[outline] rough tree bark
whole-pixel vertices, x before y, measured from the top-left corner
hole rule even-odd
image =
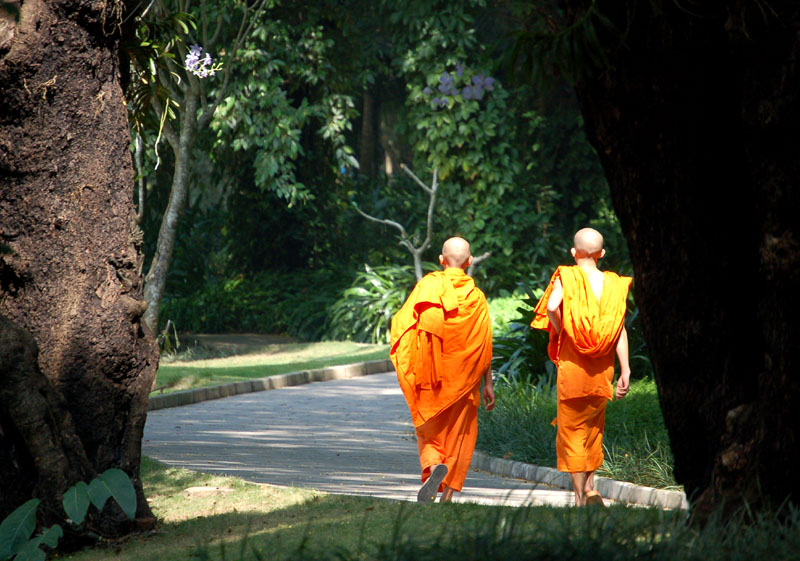
[[[128,121],[121,88],[118,49],[122,3],[117,0],[25,0],[19,3],[19,20],[0,10],[0,81],[3,101],[0,105],[0,245],[11,249],[0,254],[0,369],[0,482],[0,519],[33,495],[44,500],[39,520],[56,521],[65,516],[58,505],[65,487],[114,466],[131,475],[139,498],[137,518],[152,518],[139,478],[141,443],[149,392],[158,360],[152,335],[143,330],[141,235],[132,209],[133,177]],[[128,532],[132,526],[110,506],[91,523],[95,530],[110,536]]]
[[[800,4],[788,1],[696,3],[687,11],[677,2],[624,2],[610,0],[598,2],[599,9],[621,30],[628,30],[623,47],[609,51],[609,68],[576,85],[588,131],[611,185],[615,208],[628,242],[635,273],[635,296],[640,308],[675,460],[675,474],[701,515],[723,502],[728,510],[746,501],[754,508],[777,506],[785,499],[799,500],[800,482],[795,475],[799,425],[796,420],[800,383],[797,343],[800,339],[800,316],[797,312],[800,260],[798,212],[800,208],[800,98]],[[590,1],[564,1],[571,22],[582,16]]]

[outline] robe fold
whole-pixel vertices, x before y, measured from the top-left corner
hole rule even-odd
[[[408,405],[417,434],[423,481],[427,480],[431,466],[442,462],[448,466],[448,474],[440,487],[448,486],[460,492],[473,453],[477,431],[477,407],[480,403],[480,383],[491,362],[491,328],[487,303],[483,292],[475,286],[474,281],[461,268],[449,268],[426,275],[419,281],[401,309],[392,319],[390,357],[395,367],[401,389]]]
[[[628,292],[632,279],[607,271],[603,272],[603,286],[600,299],[595,296],[586,272],[578,266],[562,266],[557,269],[536,308],[531,327],[549,331],[548,354],[557,367],[558,418],[556,444],[559,470],[572,472],[596,470],[603,463],[602,438],[605,417],[605,404],[613,395],[614,359],[616,346],[623,328]],[[556,333],[547,315],[547,304],[556,280],[560,280],[563,288],[562,317],[562,329],[560,335]]]

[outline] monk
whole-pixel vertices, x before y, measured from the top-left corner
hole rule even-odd
[[[602,235],[594,229],[585,228],[576,232],[571,253],[577,265],[558,267],[536,308],[532,327],[550,331],[548,354],[557,367],[557,395],[558,399],[556,448],[558,470],[570,473],[577,507],[589,504],[603,504],[602,498],[594,487],[594,474],[604,461],[602,442],[606,404],[612,397],[615,351],[620,365],[620,375],[616,387],[616,396],[619,400],[628,393],[630,376],[627,333],[624,326],[627,296],[632,279],[598,269],[597,263],[605,254]]]
[[[462,490],[477,438],[477,409],[483,395],[484,407],[488,411],[494,408],[495,401],[491,371],[492,339],[488,307],[484,294],[464,271],[473,261],[468,241],[454,236],[444,243],[439,259],[444,270],[430,273],[419,281],[401,309],[392,319],[390,357],[395,367],[401,389],[407,402],[416,431],[421,470],[422,485],[417,496],[419,502],[433,502],[441,491],[440,502],[451,502],[454,493]]]

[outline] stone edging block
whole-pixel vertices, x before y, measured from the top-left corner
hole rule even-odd
[[[644,506],[653,506],[665,509],[674,509],[688,510],[689,506],[684,492],[658,489],[651,488],[601,477],[595,477],[595,484],[597,489],[603,497],[626,503],[631,503]],[[572,489],[571,479],[568,474],[549,467],[538,466],[490,456],[475,450],[470,467],[497,474],[545,484],[564,489]]]
[[[316,382],[351,378],[393,371],[394,367],[389,359],[382,359],[373,361],[308,370],[231,383],[205,387],[159,395],[150,397],[148,411],[175,407],[247,393],[270,390]]]

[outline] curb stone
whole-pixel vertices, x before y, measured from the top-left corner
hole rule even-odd
[[[686,496],[684,492],[651,488],[601,477],[595,477],[595,486],[602,496],[620,502],[645,506],[650,506],[673,510],[688,510],[689,506]],[[489,456],[476,450],[473,455],[471,467],[477,469],[500,475],[541,483],[560,488],[571,490],[572,486],[569,474],[565,472],[560,472],[554,468],[533,465],[511,460]]]
[[[351,378],[393,371],[394,367],[389,359],[364,362],[288,373],[249,380],[174,392],[150,397],[148,411],[184,406],[190,404],[248,393],[270,390],[309,383]]]
[[[150,397],[148,411],[177,407],[243,394],[277,389],[309,383],[351,378],[395,371],[390,359],[378,360],[295,372],[236,382],[181,391]],[[684,492],[656,489],[600,477],[595,477],[596,487],[603,497],[626,503],[670,509],[688,510],[688,502]],[[494,474],[536,482],[564,489],[572,489],[570,476],[551,467],[538,466],[491,456],[475,450],[470,467]]]

